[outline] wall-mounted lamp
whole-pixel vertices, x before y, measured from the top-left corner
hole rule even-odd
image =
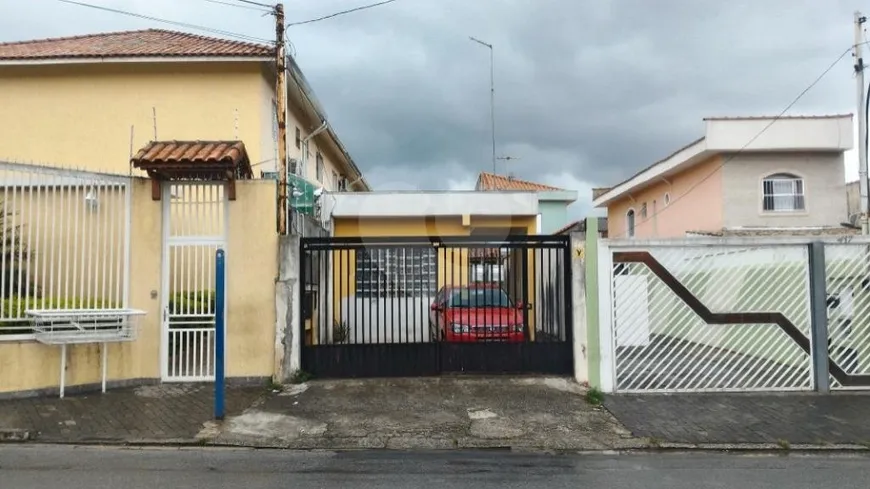
[[[90,189],[87,193],[85,197],[85,203],[88,208],[93,210],[97,208],[99,203],[97,196],[93,189]]]

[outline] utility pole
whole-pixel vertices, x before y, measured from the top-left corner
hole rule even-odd
[[[277,225],[279,235],[287,235],[287,230],[289,201],[287,190],[288,185],[287,162],[286,105],[286,90],[285,27],[285,17],[283,4],[279,2],[275,7],[274,13],[276,18],[276,69],[277,73],[276,84],[277,119],[278,131],[278,163],[277,168],[278,178]]]
[[[494,61],[493,46],[490,44],[473,37],[469,36],[469,39],[489,49],[490,53],[490,85],[491,125],[492,151],[492,157],[493,173],[496,174],[496,161],[495,126],[494,103]]]
[[[868,167],[866,139],[867,135],[867,120],[864,79],[864,67],[862,55],[862,25],[868,20],[857,10],[854,15],[854,29],[855,41],[853,52],[855,59],[855,70],[857,87],[858,123],[859,184],[861,203],[861,228],[864,235],[870,234],[870,225],[868,225],[868,216],[870,216],[870,196],[868,196]]]

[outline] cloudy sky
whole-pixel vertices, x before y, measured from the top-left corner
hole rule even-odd
[[[577,218],[588,212],[592,187],[613,184],[703,134],[703,116],[777,114],[853,42],[853,12],[858,2],[839,0],[401,0],[392,3],[315,23],[291,27],[288,32],[297,59],[346,146],[376,189],[472,188],[478,171],[492,169],[489,108],[489,52],[467,38],[473,35],[494,45],[495,62],[497,154],[518,158],[498,168],[524,178],[580,191],[580,201],[571,208]],[[0,41],[5,41],[153,27],[174,28],[160,23],[47,0],[0,0]],[[236,8],[216,2],[242,4],[236,0],[82,0],[89,3],[268,39],[274,35],[273,19],[253,9]],[[847,56],[788,113],[792,114],[856,112],[852,57]],[[300,21],[371,3],[377,0],[287,0],[288,22]],[[850,156],[846,174],[858,177]]]

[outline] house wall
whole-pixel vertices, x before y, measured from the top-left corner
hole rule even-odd
[[[245,142],[252,164],[275,156],[261,140],[270,138],[271,124],[265,128],[262,63],[165,63],[159,64],[131,63],[50,65],[19,67],[3,67],[0,71],[0,106],[4,109],[0,122],[0,158],[119,173],[128,173],[130,155],[151,140],[239,139]]]
[[[862,213],[859,182],[857,181],[846,184],[847,217],[850,218],[854,215]],[[853,224],[858,224],[857,216]]]
[[[742,154],[734,157],[726,155],[728,162],[722,169],[724,216],[724,227],[753,226],[778,227],[813,226],[837,226],[848,219],[845,179],[844,157],[842,153],[767,153]],[[775,173],[792,173],[804,178],[806,206],[806,212],[784,213],[762,212],[762,178]]]
[[[659,238],[684,237],[687,231],[698,230],[720,230],[723,226],[723,174],[720,167],[722,160],[717,155],[680,173],[667,177],[668,181],[657,182],[642,190],[609,204],[607,209],[608,225],[608,235],[612,238],[627,238],[626,213],[631,209],[635,209],[635,238]],[[640,217],[643,203],[647,203],[647,219]],[[666,205],[666,194],[670,199],[670,203]]]
[[[328,134],[327,130],[322,131],[308,142],[307,153],[301,142],[297,147],[296,140],[296,128],[300,130],[300,141],[318,129],[322,123],[313,119],[308,112],[297,106],[291,105],[287,119],[288,157],[297,159],[299,166],[296,173],[317,186],[329,191],[338,191],[338,176],[343,175],[349,179],[348,183],[355,178],[347,170],[344,155],[339,154],[334,145],[328,142]],[[317,180],[316,163],[318,152],[323,156],[324,170],[321,180]]]
[[[539,201],[539,211],[541,215],[541,234],[552,234],[565,226],[568,222],[568,205],[566,202],[552,201]]]
[[[229,203],[229,234],[227,249],[227,376],[232,377],[267,377],[272,375],[276,317],[274,280],[277,275],[277,236],[275,229],[274,183],[269,181],[237,181],[237,200]],[[133,342],[109,344],[107,380],[111,383],[155,381],[161,377],[161,311],[162,201],[151,200],[151,181],[144,179],[133,179],[131,194],[132,205],[130,283],[129,308],[144,310],[146,314],[140,320],[138,338]],[[60,348],[31,341],[0,341],[0,394],[58,389],[60,371]],[[99,384],[101,378],[99,345],[75,345],[67,348],[66,385],[70,387]]]

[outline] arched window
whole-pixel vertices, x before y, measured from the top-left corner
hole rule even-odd
[[[634,237],[635,233],[635,213],[634,209],[630,209],[626,214],[627,236],[630,237]]]
[[[780,173],[766,176],[762,182],[763,203],[763,211],[768,212],[792,212],[805,210],[804,180],[794,174]]]

